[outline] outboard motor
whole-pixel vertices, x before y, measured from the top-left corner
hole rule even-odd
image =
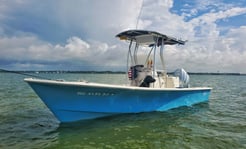
[[[174,75],[174,76],[179,77],[180,83],[180,87],[189,87],[189,76],[187,72],[182,68],[180,69],[175,70]]]
[[[148,75],[149,76],[146,76],[142,83],[141,82],[140,87],[150,87],[150,83],[152,83],[156,81],[152,76]]]

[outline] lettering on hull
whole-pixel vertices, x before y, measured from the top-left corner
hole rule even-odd
[[[77,95],[84,96],[111,96],[116,95],[114,93],[102,92],[77,92]]]

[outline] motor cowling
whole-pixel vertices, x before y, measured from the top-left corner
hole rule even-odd
[[[189,76],[187,72],[182,68],[178,69],[174,71],[174,76],[178,77],[180,82],[180,87],[189,87]]]

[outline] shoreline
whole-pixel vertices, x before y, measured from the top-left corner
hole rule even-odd
[[[57,73],[55,74],[64,73],[77,73],[94,74],[125,74],[125,72],[121,71],[66,71],[60,70],[44,71],[45,70],[37,71],[1,71],[0,69],[0,73],[12,73],[10,72],[19,73],[37,73],[35,74],[44,73]],[[188,72],[189,75],[229,75],[242,76],[246,76],[246,74],[242,73],[222,73],[206,72]],[[168,72],[168,74],[172,74],[172,72]]]

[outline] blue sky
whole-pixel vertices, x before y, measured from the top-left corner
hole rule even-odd
[[[165,56],[167,64],[167,70],[172,71],[181,67],[191,72],[237,72],[246,73],[246,0],[240,0],[233,1],[229,0],[184,0],[180,1],[176,0],[105,0],[74,0],[70,1],[64,0],[13,0],[9,1],[5,0],[0,0],[0,68],[12,70],[124,70],[127,50],[127,44],[116,39],[115,35],[120,32],[129,29],[135,29],[139,13],[142,6],[142,10],[139,21],[138,29],[154,30],[168,35],[188,40],[186,46],[166,47],[165,52]]]

